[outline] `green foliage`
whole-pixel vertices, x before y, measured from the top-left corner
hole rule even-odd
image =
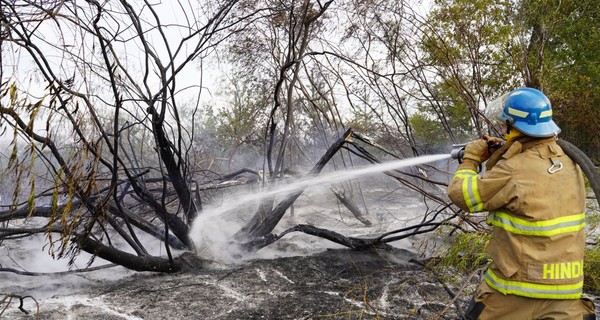
[[[474,125],[478,135],[482,133],[480,110],[482,106],[486,106],[489,101],[515,86],[519,69],[512,62],[510,47],[514,37],[509,14],[511,6],[509,1],[472,0],[454,0],[450,1],[435,1],[435,5],[428,17],[429,28],[424,35],[421,48],[426,56],[425,60],[435,66],[436,74],[434,89],[431,93],[435,102],[431,107],[450,136],[454,139],[466,129],[473,130],[467,124]]]
[[[585,252],[584,263],[584,291],[589,293],[600,294],[600,246],[596,244],[595,246],[586,248]]]
[[[456,124],[444,124],[450,118],[448,105],[465,104],[477,133],[481,133],[478,111],[492,99],[518,86],[525,85],[542,89],[550,97],[554,110],[554,118],[562,130],[561,137],[575,144],[596,162],[600,162],[600,132],[597,125],[600,121],[600,56],[600,9],[594,2],[573,0],[561,1],[539,0],[502,1],[480,0],[436,0],[427,20],[428,28],[425,32],[421,46],[428,63],[435,67],[435,88],[432,92],[433,99],[443,106],[432,106],[435,115],[446,131],[456,129]]]
[[[410,119],[410,123],[416,139],[424,143],[426,147],[439,147],[439,143],[446,145],[449,140],[458,141],[462,141],[465,137],[470,136],[473,129],[471,122],[471,115],[469,111],[468,105],[462,102],[460,98],[452,95],[452,90],[439,85],[439,90],[435,92],[439,100],[434,104],[424,104],[419,106],[418,112],[412,115]]]
[[[482,231],[474,231],[470,232],[464,232],[457,233],[450,238],[448,245],[441,253],[438,267],[453,267],[462,272],[471,272],[485,265],[489,262],[489,257],[486,252],[486,248],[491,236],[490,232]]]
[[[353,128],[354,131],[359,132],[363,132],[363,133],[372,131],[372,127],[377,126],[376,118],[375,115],[368,110],[364,110],[356,108],[351,114],[352,118],[346,122],[346,126]]]
[[[204,160],[214,164],[214,159],[219,159],[221,164],[225,164],[225,167],[219,168],[211,165],[211,169],[222,170],[230,169],[231,164],[235,162],[235,167],[253,166],[256,158],[262,155],[262,145],[264,137],[264,128],[266,120],[266,109],[269,102],[265,87],[252,79],[246,79],[241,75],[235,74],[233,79],[224,79],[224,86],[221,93],[225,98],[222,104],[210,104],[204,105],[198,116],[201,120],[197,122],[202,136],[197,138],[197,144],[202,149],[200,153]]]
[[[595,244],[587,247],[586,246],[584,261],[584,290],[587,292],[598,294],[600,293],[600,245],[598,241],[600,238],[599,232],[600,222],[600,215],[598,211],[598,204],[596,201],[590,202],[589,200],[586,212],[587,242]]]
[[[526,79],[526,83],[541,88],[549,97],[553,105],[555,120],[562,129],[561,137],[576,145],[597,162],[600,161],[600,134],[598,128],[600,116],[600,56],[596,53],[600,52],[600,9],[594,2],[573,0],[561,1],[537,0],[524,0],[519,2],[515,24],[517,28],[522,29],[522,37],[529,40],[529,44],[523,48],[526,59],[524,63],[534,79]]]
[[[421,146],[431,147],[435,147],[442,143],[446,141],[447,133],[443,129],[440,122],[435,119],[428,118],[426,114],[422,113],[414,113],[410,118],[410,124],[413,130],[413,133],[415,137],[420,143]]]

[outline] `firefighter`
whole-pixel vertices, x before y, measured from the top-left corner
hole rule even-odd
[[[504,145],[496,150],[488,150],[489,143],[499,139],[486,137],[469,143],[465,146],[463,161],[458,167],[448,188],[448,195],[456,205],[468,212],[489,212],[486,221],[492,228],[492,236],[487,248],[491,262],[465,315],[466,319],[496,320],[535,319],[583,319],[587,320],[596,319],[592,301],[582,296],[583,282],[583,263],[585,240],[585,199],[584,178],[578,165],[564,153],[556,141],[560,129],[552,119],[552,109],[549,99],[540,91],[530,88],[518,88],[507,95],[498,116],[506,131]],[[486,171],[479,175],[477,169],[486,160]]]

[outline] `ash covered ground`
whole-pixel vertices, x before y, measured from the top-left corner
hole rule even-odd
[[[458,315],[449,294],[431,273],[423,271],[419,265],[409,262],[415,253],[400,249],[371,252],[359,252],[342,249],[331,249],[312,255],[252,261],[232,268],[218,268],[189,256],[190,267],[178,274],[136,274],[114,281],[92,284],[75,294],[39,299],[39,319],[388,319],[457,319]],[[30,314],[26,314],[17,309],[18,301],[12,303],[2,316],[8,319],[37,319],[37,304],[31,299],[26,299],[24,307]]]
[[[0,291],[5,297],[0,307],[1,319],[215,319],[458,319],[479,279],[457,274],[438,274],[425,269],[415,261],[423,258],[422,251],[423,236],[415,236],[393,243],[389,248],[371,251],[352,251],[323,239],[295,232],[252,255],[233,261],[234,254],[223,252],[225,248],[219,246],[219,235],[208,234],[208,229],[229,232],[236,231],[248,216],[224,214],[203,228],[194,228],[191,236],[198,243],[198,254],[180,253],[188,267],[175,274],[136,273],[117,267],[91,272],[64,275],[24,276],[0,272]],[[307,190],[296,202],[293,215],[289,211],[274,232],[278,233],[297,224],[304,223],[330,229],[347,236],[370,237],[420,222],[424,213],[433,209],[422,203],[417,194],[393,184],[386,185],[378,182],[367,186],[363,195],[372,225],[366,226],[341,206],[325,188]],[[0,246],[0,265],[38,272],[60,271],[66,269],[64,261],[53,261],[39,243],[22,242]],[[26,298],[21,311],[19,298],[8,298],[10,294]],[[78,261],[77,267],[82,267],[89,257],[84,255]],[[455,300],[449,292],[460,293]],[[94,265],[101,265],[106,262],[96,261]]]

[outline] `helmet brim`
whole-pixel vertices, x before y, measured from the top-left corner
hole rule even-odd
[[[561,130],[556,124],[553,120],[543,122],[538,122],[537,124],[531,125],[525,122],[521,122],[521,121],[513,123],[512,126],[524,134],[529,136],[536,137],[550,137],[560,134]]]

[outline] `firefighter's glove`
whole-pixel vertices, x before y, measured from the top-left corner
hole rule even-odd
[[[478,165],[485,161],[489,158],[488,145],[487,140],[480,139],[468,143],[465,147],[463,159],[466,160],[470,160],[474,162]]]
[[[504,139],[487,135],[483,135],[483,139],[487,141],[488,147],[488,153],[490,156],[496,151],[504,145],[505,141]]]

